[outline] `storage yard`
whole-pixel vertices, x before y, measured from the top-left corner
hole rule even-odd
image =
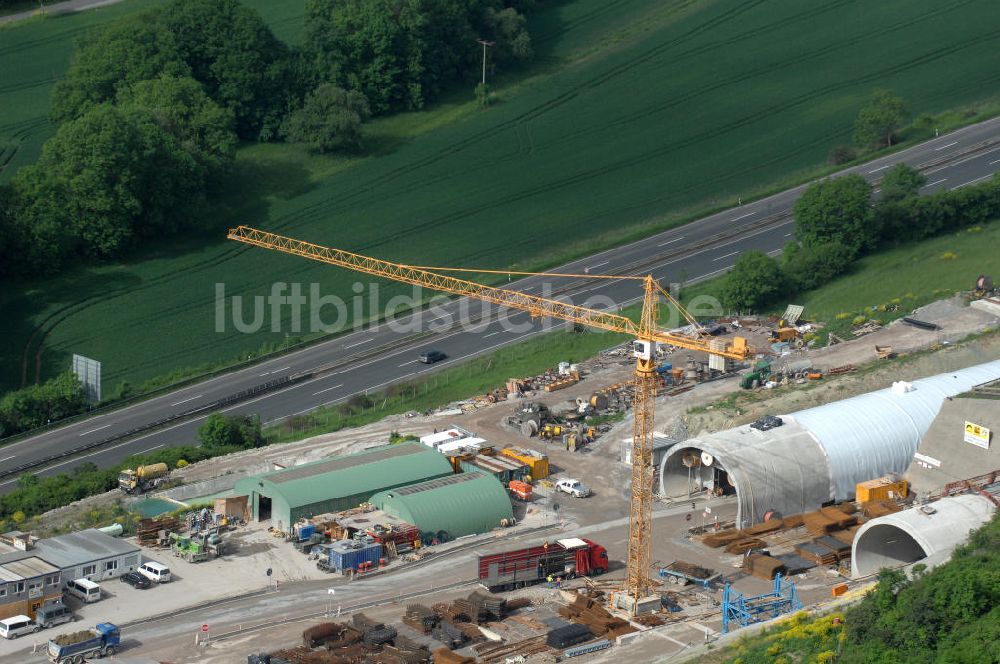
[[[817,359],[805,373],[822,372],[821,380],[772,368],[766,380],[741,388],[753,366],[720,378],[684,351],[663,355],[659,365],[681,365],[660,372],[658,407],[671,414],[653,440],[656,476],[650,572],[658,602],[635,616],[615,610],[609,599],[626,573],[632,398],[627,378],[632,362],[620,351],[539,377],[512,380],[498,391],[424,415],[391,418],[380,425],[191,466],[186,485],[149,494],[161,500],[212,506],[143,522],[133,541],[139,558],[169,565],[173,580],[142,590],[66,562],[64,577],[98,578],[104,599],[94,605],[64,598],[81,621],[121,628],[121,652],[130,648],[130,625],[171,623],[189,607],[228,597],[271,610],[281,607],[281,619],[254,620],[257,610],[236,611],[195,642],[193,631],[142,644],[141,654],[173,662],[244,662],[248,654],[270,663],[459,662],[553,661],[557,656],[607,662],[625,653],[679,654],[774,615],[855,596],[882,564],[937,563],[961,540],[941,537],[956,520],[975,528],[991,516],[1000,484],[1000,461],[993,451],[956,439],[955,424],[973,421],[986,431],[997,430],[995,401],[963,396],[968,391],[989,394],[1000,377],[1000,362],[975,362],[998,347],[995,335],[968,344],[863,372],[831,372]],[[732,394],[759,394],[745,424],[693,436],[686,424],[713,412],[712,404]],[[578,499],[555,488],[566,477],[585,483],[593,495]],[[41,644],[53,635],[78,633],[78,625],[47,628],[32,639]],[[766,344],[776,324],[760,322],[754,341]],[[0,642],[0,653],[23,652],[24,642]],[[874,453],[871,432],[892,444]],[[842,346],[871,353],[861,339]],[[412,439],[385,445],[398,430]],[[809,395],[830,402],[819,406],[801,400]],[[34,555],[53,548],[38,539]],[[907,412],[907,428],[891,419]],[[791,378],[763,385],[783,371]],[[801,359],[824,353],[802,349]],[[244,471],[226,475],[226,463]],[[789,415],[782,404],[801,404]],[[677,417],[692,407],[700,414]]]

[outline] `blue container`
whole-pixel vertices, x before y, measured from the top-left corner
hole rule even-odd
[[[298,538],[301,542],[310,538],[316,531],[317,529],[315,524],[309,523],[310,524],[305,524],[298,528]]]
[[[377,568],[382,554],[382,546],[379,542],[369,541],[365,542],[354,540],[342,540],[329,544],[329,561],[334,571],[343,572],[349,570],[356,571],[361,563],[372,563],[372,568]]]

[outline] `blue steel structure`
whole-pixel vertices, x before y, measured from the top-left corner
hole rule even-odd
[[[729,583],[724,588],[722,611],[722,634],[728,633],[730,622],[736,622],[740,628],[803,608],[802,602],[798,599],[794,582],[782,583],[782,576],[779,572],[775,578],[772,592],[762,595],[747,597],[741,592],[735,595]]]

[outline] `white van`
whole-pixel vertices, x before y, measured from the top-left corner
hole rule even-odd
[[[171,581],[171,573],[168,567],[158,562],[150,561],[142,564],[137,571],[152,581],[158,583],[165,583]]]
[[[81,578],[67,582],[65,590],[70,595],[86,603],[99,601],[102,597],[102,593],[100,585],[86,578]]]
[[[0,620],[0,637],[8,639],[12,639],[27,634],[33,633],[38,631],[42,628],[36,622],[27,616],[23,615],[20,615]]]

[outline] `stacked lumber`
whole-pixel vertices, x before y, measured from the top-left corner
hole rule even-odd
[[[528,597],[519,597],[517,598],[513,598],[505,601],[505,609],[508,613],[519,609],[531,606],[531,599]]]
[[[743,554],[750,550],[762,548],[766,546],[766,541],[756,538],[748,538],[734,541],[726,546],[725,551],[731,554]]]
[[[784,529],[791,529],[799,527],[803,525],[803,515],[802,513],[786,516],[782,519],[783,523]]]
[[[433,661],[437,664],[474,664],[475,660],[474,658],[458,655],[446,648],[439,648],[433,652]]]
[[[836,565],[838,561],[838,557],[837,553],[830,549],[821,545],[817,544],[813,541],[795,545],[795,553],[806,560],[813,562],[820,565]]]
[[[142,546],[154,546],[158,544],[162,538],[166,538],[166,533],[173,532],[178,532],[180,529],[180,520],[176,517],[163,517],[156,519],[141,519],[137,527],[136,531],[138,543]],[[161,532],[164,534],[161,539]]]
[[[824,507],[819,511],[825,516],[835,523],[837,530],[843,529],[857,523],[857,518],[851,514],[846,513],[841,509],[837,507]]]
[[[775,519],[771,519],[754,525],[744,529],[742,532],[746,535],[755,536],[778,531],[785,529],[783,519]]]
[[[429,634],[438,621],[438,616],[431,608],[421,604],[412,604],[407,606],[401,622],[423,634]]]
[[[613,616],[598,603],[591,599],[579,594],[571,604],[559,608],[559,614],[564,617],[586,627],[594,637],[608,636],[613,633],[617,636],[635,631],[626,621]]]
[[[729,529],[708,534],[702,538],[702,542],[707,546],[714,548],[722,547],[744,537],[742,531],[735,529]]]
[[[745,558],[743,565],[743,570],[755,577],[772,581],[778,573],[785,574],[787,570],[784,564],[780,561],[768,555],[760,554],[751,554]]]
[[[844,530],[835,532],[830,535],[840,541],[849,545],[852,544],[857,532],[861,526],[859,525],[854,525]]]

